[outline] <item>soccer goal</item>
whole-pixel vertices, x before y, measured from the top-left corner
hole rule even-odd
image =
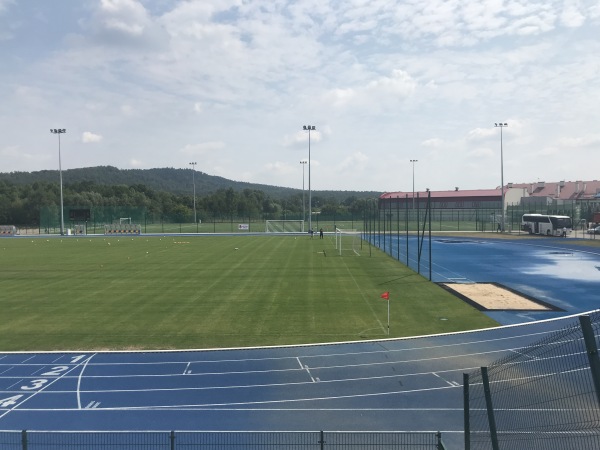
[[[266,220],[266,233],[297,233],[304,232],[304,220]]]
[[[362,244],[361,232],[354,229],[343,229],[335,228],[335,240],[336,250],[339,252],[340,256],[347,255],[355,255],[360,256],[361,242]]]

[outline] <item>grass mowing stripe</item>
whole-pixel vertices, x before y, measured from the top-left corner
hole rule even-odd
[[[0,351],[33,350],[170,349],[276,345],[386,338],[387,304],[379,297],[382,291],[390,291],[392,311],[390,327],[392,337],[455,331],[493,326],[493,321],[377,249],[365,250],[363,256],[338,256],[333,239],[311,239],[307,236],[234,236],[97,237],[40,239],[8,238],[0,240],[0,260],[4,269],[0,273],[0,307],[4,314],[0,326]]]

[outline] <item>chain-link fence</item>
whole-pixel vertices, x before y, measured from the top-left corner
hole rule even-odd
[[[322,431],[312,432],[255,432],[145,432],[141,431],[129,432],[87,432],[1,431],[0,436],[0,447],[4,450],[88,449],[127,450],[143,449],[168,450],[198,448],[209,450],[221,450],[242,449],[246,450],[265,449],[347,450],[352,448],[386,450],[445,450],[440,432],[326,432]]]
[[[578,450],[600,448],[600,360],[598,356],[596,337],[600,326],[600,312],[587,316],[582,316],[560,331],[526,348],[516,349],[511,355],[477,371],[465,375],[465,450],[510,449],[530,450],[545,449]]]
[[[84,228],[87,234],[103,234],[105,225],[127,223],[139,225],[142,233],[249,233],[264,232],[266,220],[302,220],[302,214],[283,213],[224,214],[219,212],[206,210],[199,211],[194,222],[194,215],[190,213],[164,212],[151,211],[143,207],[121,206],[107,206],[87,207],[89,218],[83,220],[72,212],[86,211],[84,206],[65,206],[62,215],[66,234],[77,226]],[[452,231],[473,232],[498,231],[503,220],[505,232],[521,233],[521,218],[526,213],[563,214],[573,218],[574,236],[593,239],[600,237],[586,232],[591,224],[590,219],[598,208],[598,201],[564,201],[559,208],[540,201],[508,206],[503,219],[501,209],[480,207],[476,208],[437,208],[433,203],[430,209],[431,231],[436,232]],[[363,211],[327,214],[313,213],[310,224],[315,231],[322,229],[326,232],[333,232],[336,227],[362,231],[372,228],[387,233],[420,230],[427,210],[419,203],[414,206],[408,203],[403,206],[391,202],[383,203],[373,201],[366,204]],[[61,216],[59,206],[41,208],[39,226],[19,226],[18,234],[57,234],[61,232]],[[309,220],[305,217],[305,230],[309,230]]]

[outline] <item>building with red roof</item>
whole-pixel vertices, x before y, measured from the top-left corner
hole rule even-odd
[[[509,206],[525,205],[529,203],[553,205],[560,205],[566,202],[585,200],[600,203],[600,181],[572,181],[524,183],[509,183],[504,187],[505,207]],[[431,191],[432,208],[455,208],[460,209],[483,208],[494,208],[501,209],[502,195],[500,188],[493,189],[461,190],[457,187],[453,190],[445,191]],[[404,207],[406,202],[410,205],[418,203],[420,207],[425,207],[430,190],[417,192],[389,192],[382,194],[379,198],[380,202],[387,205],[391,203]]]
[[[384,209],[426,209],[429,194],[432,210],[485,210],[495,217],[502,217],[502,211],[510,214],[509,209],[525,212],[551,212],[568,214],[577,219],[583,219],[594,222],[600,212],[600,180],[591,181],[574,181],[519,183],[508,183],[504,188],[504,208],[502,208],[502,192],[499,188],[493,189],[461,190],[457,187],[453,190],[446,191],[386,192],[379,197],[379,208]]]

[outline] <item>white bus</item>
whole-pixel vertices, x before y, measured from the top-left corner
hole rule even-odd
[[[571,233],[572,229],[572,221],[569,216],[555,215],[529,214],[525,214],[522,218],[521,229],[532,234],[538,234],[550,236],[565,236]]]

